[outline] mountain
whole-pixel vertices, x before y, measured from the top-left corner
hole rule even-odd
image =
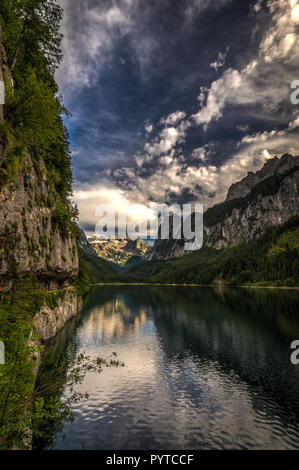
[[[289,218],[299,215],[299,195],[298,191],[299,181],[299,157],[286,154],[280,158],[276,157],[268,161],[261,170],[255,173],[251,172],[241,181],[232,185],[229,189],[226,201],[207,210],[204,214],[204,246],[219,249],[230,248],[239,243],[248,242],[261,236],[267,228],[285,223]],[[164,260],[184,256],[184,240],[156,240],[150,256],[150,260]]]
[[[91,246],[98,256],[99,257],[107,261],[114,263],[123,267],[128,263],[132,262],[132,258],[134,258],[134,264],[139,261],[143,259],[146,254],[147,254],[151,247],[143,242],[139,239],[134,241],[129,239],[119,240],[109,239],[111,240],[98,240],[93,237],[89,241]]]
[[[293,217],[284,224],[269,228],[258,238],[247,242],[243,242],[226,249],[218,249],[206,246],[199,250],[191,252],[179,258],[167,260],[144,261],[131,270],[126,279],[131,282],[136,282],[192,284],[227,284],[232,285],[299,286],[299,217]]]
[[[83,278],[86,284],[90,283],[103,282],[107,282],[117,280],[118,274],[117,270],[113,267],[111,263],[99,257],[95,249],[89,242],[83,230],[80,230],[79,246],[80,266],[80,273]]]
[[[294,157],[289,154],[284,154],[281,158],[275,157],[268,160],[260,171],[255,172],[248,172],[247,176],[239,182],[232,184],[228,191],[226,200],[228,201],[233,199],[246,197],[250,192],[253,188],[256,185],[262,181],[272,176],[280,175],[297,166],[299,166],[299,156]]]
[[[256,175],[260,182],[250,187],[249,181],[254,177],[250,175],[230,189],[226,201],[207,210],[204,216],[204,222],[205,244],[218,249],[231,247],[244,241],[249,241],[258,237],[269,227],[282,224],[290,218],[299,214],[299,157],[294,157],[290,155],[284,155],[281,160],[277,159],[270,160]],[[238,194],[244,194],[238,198],[230,199],[232,195]]]

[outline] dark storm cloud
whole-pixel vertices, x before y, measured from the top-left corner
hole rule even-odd
[[[93,193],[102,187],[129,193],[128,197],[142,203],[151,200],[187,201],[202,198],[208,205],[223,198],[230,182],[262,164],[265,159],[274,154],[298,149],[296,128],[297,109],[289,103],[289,83],[295,78],[298,61],[296,38],[298,24],[293,5],[289,0],[274,0],[268,3],[258,0],[60,0],[65,12],[63,28],[65,58],[57,76],[65,97],[66,104],[74,117],[67,123],[70,132],[76,189]]]

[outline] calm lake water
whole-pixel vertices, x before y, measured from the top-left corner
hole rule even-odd
[[[89,392],[90,396],[72,407],[76,418],[73,423],[65,423],[64,430],[54,435],[54,449],[299,449],[299,367],[290,363],[290,342],[299,338],[299,291],[291,290],[137,286],[96,286],[90,291],[80,317],[70,322],[49,345],[45,354],[46,361],[51,362],[68,343],[73,343],[76,353],[84,351],[90,355],[108,357],[114,350],[125,364],[124,368],[104,370],[102,374],[89,373],[77,390]]]

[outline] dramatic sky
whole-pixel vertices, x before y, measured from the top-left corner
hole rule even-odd
[[[110,203],[132,214],[147,215],[149,202],[180,202],[198,201],[206,208],[225,199],[227,190],[231,183],[245,177],[248,171],[260,169],[267,159],[286,152],[299,154],[299,106],[291,103],[291,82],[299,78],[299,1],[293,0],[58,0],[65,10],[62,24],[64,59],[56,76],[66,104],[73,117],[66,122],[70,135],[74,174],[74,197],[80,208],[80,225],[90,232],[96,222],[95,209],[98,204]]]

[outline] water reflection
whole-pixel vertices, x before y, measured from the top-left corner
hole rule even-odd
[[[91,354],[105,356],[115,350],[127,366],[121,370],[107,369],[102,375],[88,374],[80,390],[90,392],[90,398],[74,406],[76,421],[65,426],[65,440],[59,433],[55,438],[55,448],[78,449],[82,447],[94,449],[241,448],[299,448],[299,398],[297,393],[299,384],[299,368],[290,364],[290,341],[299,338],[299,323],[298,314],[299,296],[297,291],[179,287],[160,287],[109,286],[93,288],[86,300],[80,321],[72,340],[77,351],[85,350]]]

